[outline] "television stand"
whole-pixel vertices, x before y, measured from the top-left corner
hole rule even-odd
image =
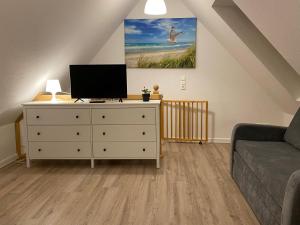
[[[119,102],[123,102],[122,97],[121,99],[120,97]]]
[[[146,103],[141,101],[129,101],[122,103],[115,101],[107,102],[102,104],[94,104],[86,102],[81,104],[66,101],[59,104],[51,104],[51,102],[35,102],[24,104],[24,138],[24,143],[26,151],[26,157],[27,167],[30,167],[30,160],[47,159],[68,159],[73,160],[75,159],[90,160],[92,169],[96,159],[102,160],[123,159],[135,159],[156,160],[156,167],[159,168],[160,164],[160,100],[152,100]]]
[[[84,100],[80,98],[77,98],[74,103],[75,103],[79,101],[84,102]]]

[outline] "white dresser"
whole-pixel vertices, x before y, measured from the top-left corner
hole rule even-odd
[[[153,100],[146,102],[131,100],[126,100],[121,103],[112,101],[104,103],[84,103],[62,102],[53,103],[51,102],[31,102],[23,104],[26,136],[26,141],[27,167],[30,167],[30,160],[37,159],[87,159],[91,160],[91,167],[94,168],[94,159],[155,159],[157,168],[159,168],[160,164],[160,100]]]

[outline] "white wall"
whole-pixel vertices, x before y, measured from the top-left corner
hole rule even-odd
[[[202,24],[201,21],[198,21],[197,34],[197,62],[196,69],[128,69],[128,93],[140,93],[141,88],[145,85],[149,87],[156,83],[160,85],[160,90],[164,95],[164,99],[205,99],[209,101],[209,137],[220,142],[229,141],[231,134],[232,127],[239,122],[247,122],[268,123],[281,125],[288,122],[285,118],[284,114],[266,93],[239,64],[220,44]],[[108,41],[90,63],[124,63],[124,29],[122,23]],[[166,0],[168,11],[167,17],[189,17],[193,15],[180,0]],[[150,18],[143,14],[144,0],[141,0],[126,18]],[[187,88],[184,92],[179,89],[179,80],[182,75],[186,76],[187,82]]]
[[[16,151],[15,138],[15,130],[14,123],[12,123],[10,124],[4,125],[0,127],[0,168],[17,159]]]
[[[44,86],[47,79],[57,78],[60,79],[63,90],[67,90],[69,86],[69,64],[88,63],[94,56],[138,0],[111,0],[107,1],[91,0],[46,0],[42,1],[36,0],[28,0],[24,1],[14,0],[0,0],[0,25],[1,29],[0,42],[0,76],[1,80],[0,87],[1,104],[0,105],[0,125],[12,122],[17,118],[20,112],[21,104],[32,99],[37,93],[44,90]]]

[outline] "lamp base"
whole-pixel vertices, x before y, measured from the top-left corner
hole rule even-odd
[[[57,102],[56,95],[55,91],[54,93],[53,91],[52,94],[51,102]]]

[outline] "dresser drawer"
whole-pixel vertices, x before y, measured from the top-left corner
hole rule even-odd
[[[156,129],[155,125],[96,125],[94,126],[93,127],[93,141],[146,141],[156,141]]]
[[[30,125],[45,125],[49,124],[53,125],[68,124],[89,124],[91,120],[90,115],[90,109],[62,109],[50,108],[42,109],[38,108],[36,109],[28,109],[26,110],[27,118],[27,124]]]
[[[94,157],[103,158],[156,158],[156,142],[96,142],[94,143],[93,144],[93,151]]]
[[[155,124],[155,109],[153,108],[120,108],[118,109],[92,109],[92,120],[93,124]]]
[[[86,126],[82,125],[83,126],[28,126],[28,137],[29,141],[90,141],[91,137],[91,130],[90,126]]]
[[[29,154],[30,158],[35,159],[49,159],[70,158],[91,158],[92,155],[91,146],[89,142],[29,142]]]

